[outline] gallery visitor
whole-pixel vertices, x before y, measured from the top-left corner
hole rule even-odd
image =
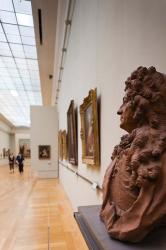
[[[20,151],[16,158],[16,162],[18,165],[20,174],[24,173],[23,172],[24,164],[24,157],[22,153],[21,155]]]
[[[11,154],[10,152],[9,157],[9,163],[10,171],[14,173],[14,164],[15,158],[12,152]]]

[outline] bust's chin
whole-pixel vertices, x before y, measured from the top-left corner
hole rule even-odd
[[[121,128],[129,133],[131,133],[134,129],[138,127],[138,125],[136,121],[132,119],[122,119],[120,122],[120,128]]]
[[[126,130],[128,133],[128,129],[127,131],[128,127],[127,124],[123,121],[121,121],[120,124],[120,128]]]

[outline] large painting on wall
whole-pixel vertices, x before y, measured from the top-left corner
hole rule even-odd
[[[39,145],[38,148],[38,153],[39,159],[43,160],[46,159],[50,159],[51,157],[51,149],[50,145]]]
[[[5,158],[6,154],[6,148],[3,148],[3,158]]]
[[[25,156],[23,157],[30,158],[31,151],[30,148],[30,139],[19,139],[19,151]]]
[[[8,150],[5,150],[5,156],[6,158],[9,157],[10,153],[10,149],[6,149]]]
[[[59,130],[58,137],[58,146],[59,156],[59,160],[63,160],[63,149],[62,136],[62,130]]]
[[[68,158],[69,162],[73,165],[77,165],[78,163],[78,157],[77,140],[77,126],[76,119],[77,119],[75,110],[74,105],[74,100],[72,100],[69,107],[67,114],[67,121],[68,139]]]
[[[62,148],[63,154],[62,152],[63,158],[63,160],[67,160],[67,137],[66,130],[63,130],[62,133]]]
[[[98,166],[99,164],[99,135],[98,120],[97,99],[97,90],[93,89],[89,91],[89,95],[84,99],[83,103],[80,107],[81,125],[81,129],[82,149],[82,159],[83,163],[85,163],[89,165],[94,165]]]

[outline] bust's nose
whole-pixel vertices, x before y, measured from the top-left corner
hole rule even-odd
[[[121,115],[123,112],[122,105],[117,112],[118,115]]]

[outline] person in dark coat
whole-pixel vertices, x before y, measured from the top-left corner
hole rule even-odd
[[[24,173],[23,172],[24,162],[24,156],[20,153],[19,153],[16,158],[16,162],[18,165],[20,174]]]
[[[11,154],[10,152],[9,157],[9,162],[10,172],[11,170],[14,174],[14,164],[15,158],[12,152]]]

